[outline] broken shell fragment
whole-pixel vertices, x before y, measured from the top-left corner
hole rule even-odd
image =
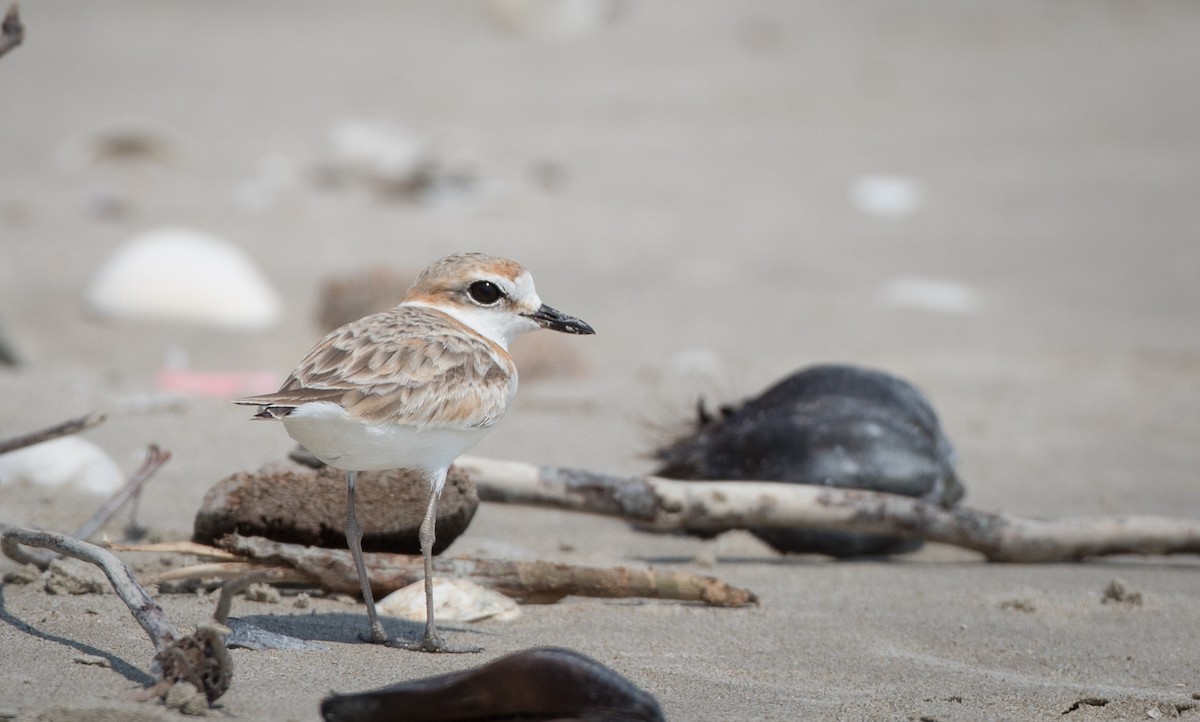
[[[518,604],[512,599],[500,593],[464,579],[435,577],[433,583],[434,610],[436,618],[443,621],[474,622],[490,619],[498,621],[513,621],[521,615]],[[377,603],[376,607],[379,614],[414,621],[424,621],[426,617],[426,607],[424,579],[392,592]]]

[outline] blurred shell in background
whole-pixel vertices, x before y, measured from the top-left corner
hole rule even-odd
[[[71,488],[98,495],[110,495],[125,484],[125,475],[111,458],[96,445],[82,438],[66,436],[0,455],[0,487],[23,485],[51,488]]]
[[[240,248],[225,240],[196,230],[184,228],[163,228],[145,232],[129,240],[101,265],[86,292],[86,303],[91,311],[103,318],[133,321],[155,321],[196,323],[237,330],[256,330],[271,326],[279,320],[283,307],[281,299],[252,261]]]

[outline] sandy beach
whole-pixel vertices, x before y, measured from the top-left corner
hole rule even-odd
[[[130,472],[154,442],[173,455],[145,492],[138,518],[154,540],[187,539],[204,492],[222,477],[281,458],[292,446],[285,432],[214,395],[175,395],[162,388],[163,369],[282,379],[323,331],[315,321],[320,284],[332,276],[384,267],[411,274],[443,254],[472,249],[520,260],[547,302],[593,324],[597,334],[546,345],[547,353],[577,354],[579,375],[528,374],[508,415],[472,454],[628,474],[649,472],[651,451],[690,421],[699,395],[714,405],[751,396],[796,368],[837,361],[879,368],[910,380],[928,394],[957,450],[969,507],[1042,518],[1134,514],[1200,518],[1200,61],[1200,5],[1189,3],[616,2],[579,27],[542,28],[536,15],[504,20],[496,4],[119,2],[22,4],[26,42],[0,58],[0,328],[21,364],[0,369],[0,438],[98,410],[109,420],[84,435]],[[237,601],[234,614],[273,630],[325,644],[323,651],[234,651],[234,683],[210,717],[269,722],[317,720],[320,698],[474,666],[519,649],[556,644],[595,657],[658,697],[669,720],[1097,720],[1200,717],[1200,558],[1121,557],[1074,564],[992,565],[970,552],[934,544],[905,557],[849,562],[777,553],[744,531],[705,540],[642,533],[617,520],[487,503],[446,554],[643,566],[713,575],[759,594],[757,608],[721,609],[668,601],[569,598],[552,605],[526,605],[518,621],[449,625],[451,638],[485,648],[480,655],[423,655],[357,643],[365,612],[353,599]],[[149,677],[152,648],[114,594],[49,595],[40,583],[0,585],[0,720],[175,720],[180,714],[135,698]],[[98,266],[139,232],[164,227],[198,228],[243,248],[283,300],[279,322],[260,330],[96,319],[83,299]],[[455,174],[424,193],[383,192],[368,182],[330,180],[331,133],[355,120],[394,125],[433,146]],[[79,491],[0,485],[0,523],[68,532],[102,502]],[[213,596],[163,593],[157,600],[179,627],[190,628],[212,615]],[[87,150],[112,127],[157,139],[109,158]],[[1140,603],[1104,603],[1104,588],[1115,578],[1142,595]],[[418,625],[393,620],[390,631],[414,635]]]

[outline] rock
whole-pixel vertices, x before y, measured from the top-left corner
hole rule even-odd
[[[346,548],[344,532],[346,504],[345,473],[329,467],[316,469],[289,460],[272,463],[255,472],[238,472],[218,482],[206,494],[195,519],[193,540],[210,545],[223,535],[234,533],[267,537],[276,541],[334,548]],[[367,550],[419,555],[418,529],[425,510],[429,486],[422,474],[403,470],[359,472],[356,485],[357,517],[364,530],[363,549]],[[480,502],[473,483],[463,471],[452,466],[438,508],[434,554],[441,552],[466,530]]]
[[[435,619],[445,622],[475,622],[490,619],[498,621],[513,621],[522,614],[516,601],[500,593],[464,579],[435,577],[433,585]],[[414,621],[426,621],[426,607],[424,579],[388,594],[377,603],[378,614]]]
[[[125,484],[125,475],[111,458],[95,444],[76,436],[66,436],[0,455],[0,487],[19,484],[51,488],[69,488],[103,496],[111,495]]]
[[[399,303],[416,275],[385,267],[374,267],[360,271],[328,277],[322,282],[317,303],[316,320],[322,332],[327,332],[367,315],[387,309]]]
[[[713,417],[701,406],[696,428],[655,453],[662,465],[654,474],[679,479],[777,481],[844,488],[865,489],[917,497],[951,507],[964,493],[954,469],[955,456],[951,443],[942,433],[934,410],[917,389],[905,381],[882,372],[842,365],[813,366],[792,375],[742,405],[724,407]],[[761,528],[750,531],[782,552],[818,553],[838,557],[902,553],[921,547],[921,541],[854,533]]]
[[[279,296],[245,253],[238,247],[224,240],[196,230],[184,228],[164,228],[146,232],[132,238],[100,267],[86,292],[86,302],[91,311],[104,318],[123,320],[197,323],[238,330],[253,330],[272,326],[281,316],[283,305]]]
[[[580,653],[561,648],[533,648],[514,653],[475,668],[433,677],[408,681],[363,693],[331,696],[323,700],[320,708],[323,719],[329,722],[382,722],[386,720],[413,719],[441,720],[447,722],[490,719],[533,720],[590,720],[596,722],[660,722],[665,719],[657,699],[610,668]]]

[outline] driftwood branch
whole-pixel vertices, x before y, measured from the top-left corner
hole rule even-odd
[[[181,636],[162,609],[136,580],[130,569],[111,552],[93,544],[57,533],[19,528],[9,528],[0,533],[0,549],[12,559],[19,560],[28,554],[21,545],[43,548],[96,565],[103,571],[117,594],[149,637],[156,651],[152,667],[160,680],[151,689],[153,694],[164,695],[170,687],[179,682],[189,682],[204,694],[210,705],[226,691],[231,680],[232,664],[222,638],[227,631],[217,625],[200,625],[193,635]]]
[[[18,3],[13,3],[9,8],[0,24],[0,56],[2,56],[20,44],[24,39],[25,29],[19,15]]]
[[[47,441],[64,436],[78,433],[102,423],[106,417],[102,414],[94,413],[57,424],[51,427],[20,436],[0,441],[0,454],[6,453]]]
[[[463,578],[526,603],[551,603],[569,595],[614,598],[655,598],[702,602],[708,605],[734,607],[758,603],[756,596],[748,590],[737,588],[711,577],[678,572],[666,572],[650,569],[600,568],[536,561],[523,561],[437,558],[433,570],[440,576]],[[333,591],[357,594],[359,587],[349,551],[275,542],[263,538],[231,535],[222,539],[222,546],[257,562],[282,563],[307,574],[312,580]],[[374,593],[382,595],[422,579],[424,574],[421,556],[366,552],[364,558]]]
[[[21,561],[28,555],[21,545],[43,548],[97,565],[104,573],[117,594],[130,610],[136,620],[148,635],[156,650],[161,652],[180,636],[163,611],[136,580],[127,566],[111,552],[93,544],[61,534],[20,528],[10,528],[3,532],[0,543],[5,554],[15,560]]]
[[[717,482],[683,481],[652,477],[616,477],[589,471],[461,456],[455,464],[469,473],[482,500],[538,505],[618,517],[661,529],[712,533],[737,528],[762,527],[835,530],[918,538],[974,550],[993,562],[1059,562],[1119,554],[1200,554],[1200,521],[1159,517],[1111,517],[1035,520],[959,507],[948,508],[909,497],[875,492],[766,482]]]

